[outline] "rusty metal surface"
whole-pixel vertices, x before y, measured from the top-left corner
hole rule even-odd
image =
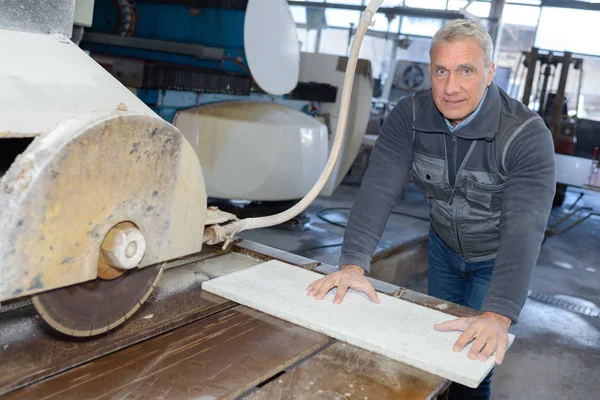
[[[203,399],[232,398],[278,373],[298,360],[325,345],[330,340],[325,336],[241,306],[237,306],[157,337],[150,339],[57,376],[13,393],[7,399],[33,398],[40,399],[84,399],[118,398],[185,399]]]
[[[146,252],[140,266],[146,266],[201,251],[206,209],[206,199],[201,167],[191,146],[171,125],[156,117],[117,111],[84,115],[63,123],[34,140],[12,165],[0,182],[0,284],[0,301],[96,279],[100,246],[109,229],[121,221],[131,221],[140,229],[146,240]]]
[[[182,267],[165,271],[158,286],[140,311],[117,329],[101,336],[86,340],[62,337],[51,331],[37,315],[32,306],[21,307],[0,313],[0,395],[19,387],[50,376],[96,358],[230,307],[234,304],[226,300],[202,291],[201,283],[208,278],[200,276],[197,281],[193,281],[194,272],[186,271]]]
[[[290,371],[245,397],[247,400],[289,399],[293,398],[298,400],[319,399],[337,400],[348,399],[370,399],[385,400],[390,399],[417,400],[432,399],[443,391],[449,382],[442,378],[359,348],[338,342],[331,346]]]

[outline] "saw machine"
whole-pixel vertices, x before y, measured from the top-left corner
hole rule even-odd
[[[164,261],[197,252],[202,249],[204,226],[207,221],[206,196],[201,168],[194,151],[178,130],[157,116],[135,96],[116,81],[74,44],[61,35],[49,35],[0,29],[0,52],[12,60],[2,64],[0,78],[3,89],[0,100],[3,116],[0,121],[0,140],[4,152],[6,142],[21,138],[33,139],[24,152],[18,154],[0,181],[0,302],[23,296],[31,296],[40,315],[56,330],[72,336],[92,336],[116,327],[135,312],[146,299],[160,276]]]
[[[290,209],[270,217],[240,220],[233,215],[208,207],[204,176],[197,152],[205,153],[204,144],[192,146],[177,128],[163,119],[71,41],[75,0],[64,0],[59,7],[39,0],[21,8],[14,3],[3,3],[0,24],[0,53],[6,61],[0,65],[0,111],[0,148],[5,170],[0,182],[0,302],[31,296],[37,312],[52,328],[69,336],[94,336],[116,328],[140,308],[155,287],[166,262],[200,252],[204,243],[229,245],[238,232],[280,224],[301,213],[321,191],[334,169],[343,141],[360,41],[353,48],[354,53],[347,64],[337,131],[324,171],[303,199]],[[247,11],[256,13],[261,10],[250,1]],[[279,88],[284,90],[289,83],[283,76]],[[272,1],[276,11],[280,1]],[[363,22],[365,32],[369,22]]]

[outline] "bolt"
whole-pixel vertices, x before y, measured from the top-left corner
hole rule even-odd
[[[101,248],[107,263],[113,267],[123,269],[131,269],[136,267],[140,262],[144,255],[146,248],[146,243],[144,237],[139,229],[130,223],[122,223],[113,227],[107,234]]]
[[[126,250],[126,254],[127,258],[133,258],[137,251],[138,245],[137,247],[137,242],[133,241],[127,246]]]

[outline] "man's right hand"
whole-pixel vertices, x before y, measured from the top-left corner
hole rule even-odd
[[[364,275],[364,270],[360,267],[356,265],[345,265],[340,267],[340,271],[333,273],[311,283],[306,290],[309,296],[313,296],[318,300],[322,300],[325,296],[333,287],[337,287],[337,291],[333,303],[340,304],[348,289],[351,288],[357,291],[365,293],[374,303],[379,303],[380,301],[373,287]]]

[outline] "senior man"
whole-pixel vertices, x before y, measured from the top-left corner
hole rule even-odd
[[[429,198],[431,229],[429,239],[428,293],[432,296],[479,310],[481,315],[471,318],[461,318],[432,327],[440,331],[458,330],[463,332],[454,346],[454,351],[461,351],[468,343],[473,342],[467,357],[484,361],[496,352],[496,364],[502,364],[511,323],[516,323],[525,301],[534,267],[538,258],[555,191],[554,148],[551,134],[540,117],[519,102],[511,98],[494,84],[493,42],[486,30],[472,21],[455,20],[446,24],[434,35],[430,50],[430,71],[432,88],[404,98],[392,110],[382,126],[360,189],[349,218],[339,263],[341,270],[314,282],[307,289],[310,296],[322,299],[331,288],[337,287],[334,303],[341,302],[348,288],[364,292],[375,302],[379,301],[375,291],[364,275],[369,271],[371,258],[410,169],[416,186]],[[491,372],[476,390],[454,383],[450,389],[450,399],[490,398]]]

